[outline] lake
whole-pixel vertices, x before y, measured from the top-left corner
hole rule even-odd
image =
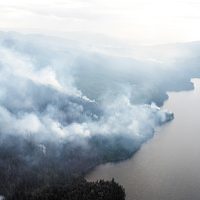
[[[100,179],[110,180],[114,177],[117,182],[124,186],[127,200],[200,200],[200,79],[192,79],[196,89],[192,91],[174,92],[169,93],[169,98],[164,104],[163,108],[174,112],[175,119],[169,123],[157,129],[154,137],[142,146],[142,147],[131,159],[115,164],[107,164],[98,166],[94,171],[87,175],[86,180],[93,181]]]

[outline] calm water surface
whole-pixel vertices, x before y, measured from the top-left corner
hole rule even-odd
[[[175,115],[175,119],[171,122],[161,127],[156,133],[153,139],[149,141],[129,160],[116,164],[110,164],[102,165],[98,167],[85,178],[90,181],[101,179],[109,180],[114,177],[116,181],[123,185],[126,191],[127,200],[200,200],[200,80],[194,79],[195,89],[194,91],[181,92],[175,93],[169,93],[169,100],[165,103],[164,108],[173,111]]]

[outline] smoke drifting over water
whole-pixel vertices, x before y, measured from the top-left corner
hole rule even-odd
[[[95,165],[103,162],[114,161],[127,158],[140,147],[142,143],[153,136],[156,127],[173,119],[173,114],[159,108],[167,97],[166,91],[175,90],[193,89],[193,85],[189,81],[191,77],[195,76],[200,70],[196,64],[199,58],[188,54],[184,57],[168,58],[172,62],[163,62],[153,59],[136,59],[107,54],[98,52],[92,52],[72,41],[64,41],[54,38],[39,36],[22,35],[11,33],[0,33],[0,147],[2,152],[0,163],[0,176],[9,181],[1,186],[0,193],[6,194],[6,188],[12,178],[5,177],[5,171],[8,165],[4,158],[5,154],[17,159],[28,173],[37,173],[37,169],[43,168],[43,174],[47,173],[44,169],[49,168],[49,163],[53,166],[57,166],[59,177],[63,176],[63,171],[68,170],[64,176],[68,176],[79,171],[83,173]],[[21,171],[15,166],[13,179],[17,176],[21,176]],[[186,48],[177,44],[176,51],[180,53]],[[192,50],[197,48],[198,44],[190,45]],[[152,51],[148,46],[143,52]],[[47,159],[44,165],[44,155]],[[47,180],[43,178],[41,184]],[[14,185],[12,191],[17,190]],[[170,49],[176,49],[173,45]],[[163,47],[151,47],[157,49]],[[32,151],[28,148],[32,145]],[[168,46],[163,48],[169,50]],[[39,179],[36,179],[36,186]]]

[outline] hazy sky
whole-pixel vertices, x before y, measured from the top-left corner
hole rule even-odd
[[[83,33],[96,33],[124,39],[139,43],[163,43],[185,41],[200,40],[200,0],[117,0],[5,0],[0,0],[0,30],[10,30],[36,32],[42,32],[47,34],[61,32],[72,32],[77,31]]]

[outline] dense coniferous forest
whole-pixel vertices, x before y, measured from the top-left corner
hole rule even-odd
[[[75,180],[71,183],[67,185],[46,186],[36,190],[34,192],[25,194],[25,193],[20,194],[19,192],[14,199],[19,200],[27,200],[25,199],[34,200],[87,200],[124,200],[125,198],[125,193],[123,188],[117,184],[114,180],[110,181],[105,181],[101,180],[96,182],[88,182],[85,180],[80,178],[76,180]]]
[[[39,144],[31,137],[23,138],[15,136],[9,136],[11,137],[2,138],[0,146],[0,195],[5,196],[7,200],[46,200],[44,199],[52,200],[61,199],[78,200],[87,200],[94,199],[98,200],[102,199],[107,200],[123,200],[125,197],[124,189],[113,180],[111,181],[101,181],[93,183],[89,183],[83,178],[86,173],[98,164],[109,161],[117,161],[117,159],[124,159],[130,156],[127,150],[121,148],[121,152],[109,146],[109,149],[103,139],[98,138],[98,143],[95,138],[90,141],[90,148],[86,149],[81,145],[70,144],[69,142],[57,144],[48,142],[44,144]]]

